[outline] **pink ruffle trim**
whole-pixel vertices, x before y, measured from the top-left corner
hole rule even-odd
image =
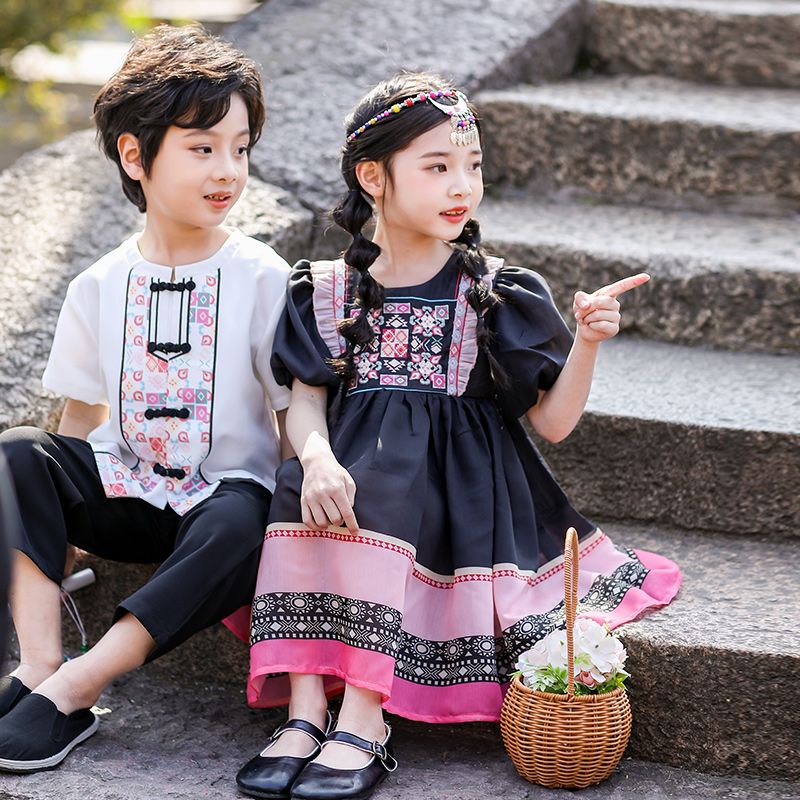
[[[319,333],[333,357],[337,357],[346,350],[345,340],[340,336],[337,323],[343,319],[347,268],[342,259],[335,261],[319,261],[310,263],[313,283],[313,305]]]

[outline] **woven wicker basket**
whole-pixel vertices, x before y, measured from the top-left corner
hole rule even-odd
[[[577,609],[578,562],[578,542],[576,529],[570,528],[566,536],[564,573],[568,672],[568,693],[564,695],[536,691],[524,686],[519,676],[514,678],[505,697],[501,715],[501,731],[505,747],[519,774],[529,781],[551,788],[583,788],[603,781],[611,774],[621,758],[629,740],[631,729],[631,710],[625,689],[620,688],[606,694],[574,696],[573,627]]]

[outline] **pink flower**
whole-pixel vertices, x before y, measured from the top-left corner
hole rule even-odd
[[[585,671],[575,675],[575,681],[584,685],[590,688],[594,687],[600,684],[600,683],[591,672]]]

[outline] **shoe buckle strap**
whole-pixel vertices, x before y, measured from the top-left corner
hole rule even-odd
[[[314,756],[318,753],[327,733],[318,728],[314,724],[302,719],[291,719],[279,726],[271,735],[268,742],[268,747],[284,733],[288,731],[297,731],[303,733],[314,741],[315,747]],[[328,728],[331,723],[330,715],[327,720]]]
[[[393,772],[397,769],[398,763],[394,757],[390,754],[384,743],[382,743],[376,740],[372,742],[354,734],[345,731],[337,730],[329,735],[322,746],[332,743],[338,743],[343,744],[373,755],[378,759],[383,767],[389,772]]]
[[[277,740],[282,733],[283,733],[285,729],[284,725],[281,725],[277,728],[276,728],[269,738],[268,743],[270,744]]]
[[[372,742],[371,749],[372,753],[380,760],[382,766],[390,773],[395,771],[398,767],[398,763],[394,757],[390,754],[384,745],[376,740]]]

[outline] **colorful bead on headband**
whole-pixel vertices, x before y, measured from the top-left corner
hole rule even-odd
[[[423,92],[394,104],[378,114],[350,133],[345,139],[348,144],[370,128],[399,113],[405,109],[426,101],[451,118],[451,131],[450,138],[452,143],[458,145],[467,145],[475,143],[478,139],[478,131],[475,117],[469,109],[466,96],[458,90],[440,90],[429,92]],[[458,99],[455,104],[450,105],[440,102],[440,98],[454,98]]]

